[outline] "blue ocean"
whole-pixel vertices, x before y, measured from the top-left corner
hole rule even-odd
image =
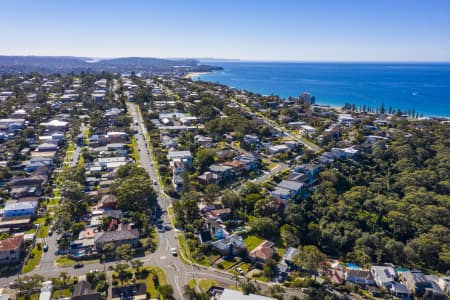
[[[266,95],[274,94],[286,98],[290,96],[297,96],[302,92],[309,92],[316,97],[316,103],[337,106],[343,106],[346,102],[360,106],[364,105],[376,108],[382,104],[386,107],[398,108],[404,111],[413,109],[420,114],[428,116],[445,116],[450,117],[450,64],[437,64],[375,63],[314,63],[219,61],[202,61],[202,63],[223,67],[224,71],[217,71],[195,77],[194,80],[200,80],[225,84],[229,86]]]

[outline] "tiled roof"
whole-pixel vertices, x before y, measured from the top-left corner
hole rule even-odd
[[[24,239],[23,235],[18,235],[20,236],[13,236],[15,237],[5,239],[0,241],[0,251],[7,251],[14,250],[20,247]]]

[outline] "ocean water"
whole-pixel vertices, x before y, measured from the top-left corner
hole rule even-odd
[[[316,97],[316,103],[342,106],[347,102],[360,106],[365,105],[377,109],[383,102],[386,109],[390,107],[405,110],[412,109],[421,114],[428,116],[445,116],[450,117],[450,64],[436,64],[374,63],[302,63],[258,62],[202,61],[202,63],[223,67],[223,70],[197,76],[193,79],[225,84],[229,86],[266,95],[274,94],[286,98],[290,96],[297,96],[302,92],[309,92]]]

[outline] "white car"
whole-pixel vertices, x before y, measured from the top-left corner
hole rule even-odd
[[[236,267],[236,271],[241,275],[245,275],[244,274],[243,270],[239,267]]]
[[[170,251],[173,256],[177,256],[177,249],[175,248],[171,248]]]

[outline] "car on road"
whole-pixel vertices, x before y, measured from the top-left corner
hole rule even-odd
[[[239,267],[236,267],[236,271],[241,275],[244,275],[244,271]]]
[[[170,251],[173,256],[177,256],[178,255],[177,250],[176,248],[171,248]]]
[[[53,231],[51,228],[48,232],[48,235],[51,236],[52,236],[53,232]]]
[[[80,263],[78,263],[73,266],[75,269],[83,268],[84,266],[84,264]]]
[[[43,248],[44,252],[47,252],[49,248],[48,244],[45,244]]]
[[[157,182],[154,178],[153,183],[153,185],[157,185]]]

